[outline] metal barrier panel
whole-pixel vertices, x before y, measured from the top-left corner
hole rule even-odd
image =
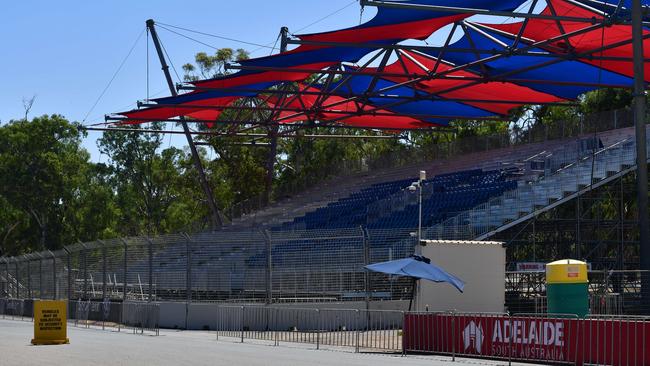
[[[529,315],[441,313],[408,313],[405,318],[404,331],[404,343],[405,351],[430,353],[469,357],[487,358],[560,364],[560,363],[582,365],[588,364],[620,366],[629,365],[650,365],[650,318],[638,317],[596,317],[583,319],[570,315]]]
[[[345,309],[316,309],[284,307],[254,306],[218,306],[216,311],[217,339],[225,337],[235,339],[240,342],[249,339],[268,341],[276,345],[283,343],[292,343],[313,344],[317,349],[325,346],[352,349],[358,352],[360,349],[377,351],[402,352],[402,333],[404,313],[400,311],[384,311]]]
[[[403,352],[402,342],[404,315],[403,311],[362,310],[361,310],[360,314],[362,329],[361,327],[359,338],[359,348],[361,349],[399,352]]]
[[[25,320],[29,321],[33,319],[33,300],[15,299],[4,299],[0,299],[0,313],[3,319]]]
[[[623,365],[650,365],[650,354],[648,350],[650,346],[650,318],[644,317],[623,317],[601,316],[592,316],[582,323],[583,342],[580,344],[582,357],[579,361],[592,364]]]
[[[128,303],[106,301],[102,302],[85,300],[87,301],[72,301],[68,303],[68,313],[69,325],[79,327],[108,329],[116,331],[121,331],[125,329],[130,330],[134,333],[143,334],[152,334],[159,335],[159,324],[160,310],[158,304],[150,303]]]
[[[217,306],[216,311],[216,329],[217,339],[221,337],[240,338],[243,343],[244,320],[244,306]]]
[[[319,317],[317,309],[281,308],[270,308],[274,315],[274,325],[275,341],[277,345],[281,342],[292,343],[303,343],[314,344],[318,348],[320,335],[319,328]]]
[[[160,309],[158,304],[148,303],[122,303],[122,323],[125,328],[131,328],[134,333],[144,334],[144,332],[152,332],[156,335],[159,335],[159,323]]]

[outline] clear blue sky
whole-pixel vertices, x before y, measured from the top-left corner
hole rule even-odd
[[[23,99],[37,96],[29,117],[47,114],[61,114],[70,120],[88,124],[103,122],[103,115],[133,109],[136,101],[146,99],[146,36],[136,41],[145,28],[145,21],[150,18],[160,22],[230,38],[266,45],[273,45],[282,26],[288,26],[292,33],[309,33],[339,29],[356,25],[372,18],[377,10],[371,7],[365,9],[363,15],[357,0],[206,0],[183,1],[161,0],[70,0],[66,1],[38,0],[3,1],[0,13],[0,83],[0,124],[24,116]],[[192,61],[195,53],[201,51],[211,52],[211,48],[186,39],[160,28],[159,33],[172,61],[180,73],[182,64]],[[150,46],[150,97],[165,96],[169,93],[154,51]],[[186,33],[214,47],[246,48],[255,57],[268,55],[272,50],[194,34]],[[90,151],[93,161],[106,160],[97,152],[96,141],[101,133],[90,133],[83,145]],[[93,106],[135,43],[133,51],[97,105]],[[169,136],[170,144],[184,146],[184,136]],[[443,30],[428,41],[434,44],[446,38]],[[478,16],[476,20],[488,21],[493,19]],[[543,8],[544,1],[539,1],[538,8]]]
[[[36,95],[36,100],[30,116],[58,113],[73,121],[82,121],[105,87],[145,26],[145,21],[150,18],[160,22],[260,44],[274,44],[281,26],[288,26],[293,33],[338,10],[351,5],[335,15],[304,29],[302,33],[330,30],[360,24],[360,6],[352,0],[269,0],[203,1],[140,0],[136,1],[115,0],[67,1],[24,0],[20,1],[4,1],[0,15],[0,45],[2,52],[0,59],[0,119],[2,123],[22,117],[24,113],[22,99]],[[125,65],[85,123],[102,122],[104,114],[121,111],[134,107],[133,103],[146,97],[146,42],[142,36]],[[182,64],[192,60],[194,53],[211,49],[161,29],[158,33],[178,70]],[[155,54],[151,52],[150,92],[162,96],[168,94]],[[202,36],[195,37],[215,47],[245,48],[252,52],[256,47]],[[95,142],[100,133],[91,133],[85,143],[95,162],[100,159]],[[364,11],[364,21],[372,17],[377,10],[371,8]],[[253,56],[269,55],[269,48],[254,52]]]

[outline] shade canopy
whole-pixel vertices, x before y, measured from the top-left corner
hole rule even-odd
[[[560,104],[576,100],[584,93],[603,87],[631,88],[633,84],[633,68],[632,27],[629,21],[631,2],[610,0],[551,0],[539,1],[507,0],[422,0],[386,1],[377,0],[372,3],[379,8],[374,18],[358,26],[321,33],[296,35],[283,40],[299,46],[274,55],[240,61],[233,74],[186,83],[180,95],[150,100],[138,109],[117,113],[115,123],[130,124],[170,120],[179,117],[189,117],[200,123],[230,122],[251,124],[251,113],[222,113],[227,110],[263,110],[263,122],[287,125],[329,126],[342,125],[354,128],[404,130],[445,126],[454,119],[508,120],[513,109],[529,104]],[[643,38],[646,60],[650,59],[650,29],[644,27]],[[420,42],[435,34],[436,45]],[[650,62],[645,62],[646,81],[650,81]],[[489,22],[472,15],[493,15]],[[642,0],[643,6],[648,6],[648,0]]]
[[[413,257],[396,260],[378,263],[365,266],[365,268],[371,271],[392,275],[411,277],[415,279],[422,279],[439,283],[445,282],[450,284],[461,292],[464,290],[465,282],[452,274],[448,273],[442,268],[431,263],[430,259],[422,256],[411,256]]]

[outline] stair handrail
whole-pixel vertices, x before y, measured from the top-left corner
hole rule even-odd
[[[518,191],[523,187],[519,186],[517,188],[503,193],[501,196],[495,197],[466,211],[460,212],[444,221],[425,229],[425,235],[428,236],[435,231],[439,231],[447,227],[453,228],[454,230],[458,230],[458,222],[461,216],[467,216],[471,213],[481,210],[489,209],[494,206],[497,201],[501,202],[506,195],[512,195],[513,191]],[[568,165],[562,168],[557,169],[551,175],[545,175],[541,178],[533,182],[530,182],[529,185],[534,185],[538,184],[544,180],[560,174],[582,162],[589,159],[594,159],[604,153],[604,152],[619,148],[634,138],[628,137],[609,146],[600,149],[596,152],[586,157],[582,157]]]

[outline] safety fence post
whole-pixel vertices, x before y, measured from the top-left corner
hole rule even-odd
[[[452,362],[455,362],[456,356],[456,328],[455,330],[456,322],[456,315],[455,311],[451,311],[451,333],[452,353]]]
[[[244,315],[245,307],[243,306],[241,306],[241,316],[240,320],[241,334],[241,342],[239,343],[244,343]]]
[[[316,348],[317,350],[320,349],[320,338],[322,326],[321,321],[321,313],[320,309],[316,309],[317,318],[316,321],[316,336],[317,334],[316,341]]]
[[[359,346],[360,332],[359,326],[360,324],[360,311],[357,309],[355,309],[355,319],[356,317],[355,326],[355,330],[356,328],[355,335],[355,353],[359,353],[360,345]]]

